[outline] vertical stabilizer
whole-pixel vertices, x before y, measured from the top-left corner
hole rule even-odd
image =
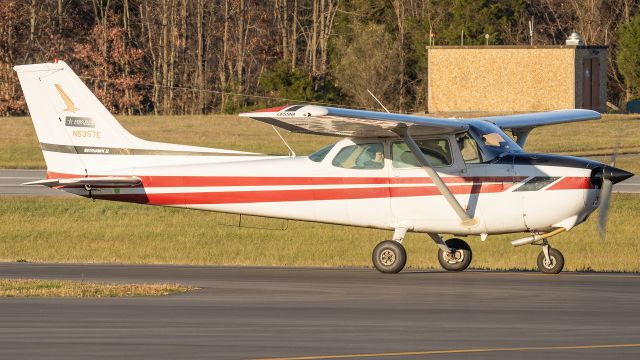
[[[140,139],[129,133],[104,106],[67,64],[62,61],[51,63],[14,66],[18,75],[49,172],[78,175],[87,175],[114,170],[122,172],[141,166],[153,166],[211,161],[224,161],[239,160],[244,155],[255,154],[236,151],[153,142]]]
[[[93,170],[113,168],[127,168],[132,166],[132,155],[125,152],[96,162],[90,158],[81,155],[91,155],[110,154],[117,149],[129,149],[135,147],[138,139],[125,130],[71,69],[66,63],[61,61],[54,63],[15,66],[14,69],[18,75],[49,172],[72,174],[87,174]]]

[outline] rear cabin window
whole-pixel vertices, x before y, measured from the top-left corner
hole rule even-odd
[[[416,140],[417,144],[429,162],[433,167],[439,167],[450,166],[452,163],[452,157],[449,142],[447,139],[426,139],[424,140]],[[421,166],[419,162],[405,142],[396,142],[392,144],[392,163],[394,168],[412,168]]]
[[[372,143],[368,144],[359,144],[347,146],[340,150],[332,161],[332,164],[337,167],[351,169],[380,169],[384,168],[384,149],[382,143]]]
[[[315,162],[321,162],[331,150],[334,146],[336,144],[332,144],[327,146],[326,146],[308,156],[309,159]]]

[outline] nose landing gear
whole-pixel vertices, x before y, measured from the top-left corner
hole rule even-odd
[[[564,258],[562,254],[558,249],[551,248],[545,238],[545,240],[542,246],[542,250],[537,259],[537,264],[538,268],[542,273],[547,274],[557,274],[561,272],[564,266]]]
[[[533,235],[511,241],[513,246],[521,246],[529,244],[538,245],[542,245],[542,250],[537,259],[537,266],[540,271],[545,274],[557,274],[561,272],[564,266],[564,258],[562,254],[559,250],[551,248],[548,242],[548,239],[567,230],[561,227],[547,233],[541,234],[533,234]]]

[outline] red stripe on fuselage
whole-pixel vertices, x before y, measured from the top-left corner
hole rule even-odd
[[[298,185],[355,185],[378,184],[433,184],[432,179],[427,177],[400,177],[396,178],[380,177],[258,177],[236,176],[144,176],[137,175],[142,181],[143,186],[148,187],[194,187],[217,186],[275,186]],[[450,184],[471,183],[486,183],[519,182],[527,177],[494,176],[492,177],[442,177],[443,181]],[[86,175],[77,175],[49,172],[46,178],[72,178],[83,177]],[[100,175],[104,176],[124,176],[122,175]]]
[[[152,204],[156,205],[219,204],[302,201],[362,199],[422,196],[436,196],[442,193],[434,186],[415,186],[411,187],[393,187],[318,189],[263,190],[247,191],[163,193],[159,194],[108,194],[92,193],[93,197],[100,199]],[[164,187],[190,187],[255,186],[336,185],[372,185],[433,184],[432,179],[425,177],[397,178],[375,177],[244,177],[218,176],[139,176],[145,188]],[[513,185],[514,178],[510,176],[498,177],[444,177],[443,182],[456,185],[450,187],[450,191],[455,195],[463,194],[492,193],[505,191]],[[56,173],[50,172],[47,178],[68,178],[83,177],[78,175]],[[525,179],[524,177],[514,179],[518,181]]]
[[[155,205],[182,205],[256,203],[305,201],[363,199],[398,197],[433,196],[441,195],[439,191],[435,186],[426,186],[422,187],[360,188],[332,189],[277,190],[247,191],[213,192],[176,193],[128,195],[102,195],[98,193],[94,194],[94,198],[101,199],[147,203]],[[475,184],[473,185],[462,185],[449,188],[454,195],[465,195],[481,193],[491,193],[502,192],[512,184]]]
[[[547,190],[561,190],[582,189],[590,189],[595,188],[591,182],[589,177],[564,177],[559,181],[548,188]]]
[[[513,185],[512,183],[492,184],[485,184],[478,183],[471,185],[462,185],[448,188],[455,195],[466,195],[482,193],[495,193],[504,191]],[[442,195],[435,185],[431,187],[393,187],[389,188],[390,192],[390,197],[403,197],[426,196]]]

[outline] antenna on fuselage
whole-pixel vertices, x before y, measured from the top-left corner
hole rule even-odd
[[[282,141],[289,151],[289,156],[291,157],[295,157],[296,155],[292,148],[291,148],[287,142],[279,132],[276,128],[276,127],[272,125],[273,130],[275,131],[278,136]]]
[[[391,113],[390,112],[382,103],[368,88],[367,91],[378,103],[387,113]]]

